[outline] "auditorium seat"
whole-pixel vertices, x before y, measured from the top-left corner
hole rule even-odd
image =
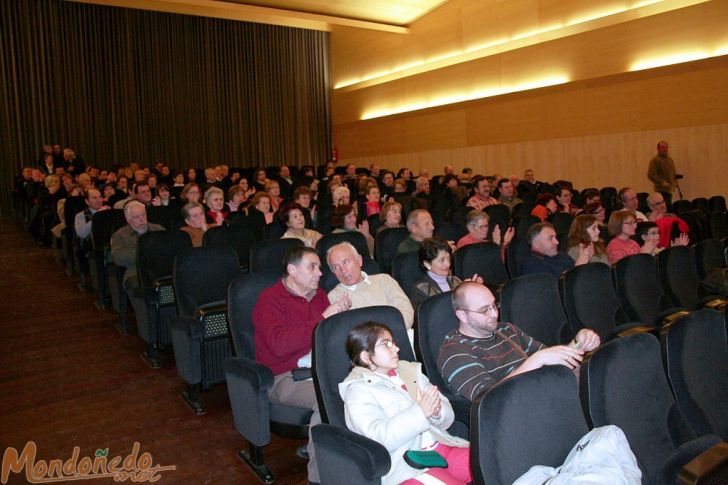
[[[600,337],[603,342],[624,332],[629,333],[637,331],[656,331],[654,326],[646,326],[641,322],[627,323],[628,319],[620,305],[612,283],[610,268],[605,264],[596,262],[574,267],[563,274],[560,279],[560,288],[566,313],[574,334],[583,328],[593,329]]]
[[[511,279],[503,286],[500,296],[501,321],[512,323],[525,333],[547,346],[566,344],[572,339],[574,335],[561,302],[559,291],[558,279],[550,274],[542,273],[535,273]]]
[[[206,390],[212,385],[224,382],[223,362],[232,355],[232,343],[230,339],[226,316],[227,308],[225,302],[228,284],[241,273],[238,264],[238,257],[231,248],[196,248],[178,256],[174,263],[174,286],[178,309],[178,315],[171,320],[171,334],[178,375],[188,386],[187,390],[181,394],[184,400],[197,415],[204,414],[203,405],[199,398],[199,390]]]
[[[414,287],[416,283],[425,279],[426,275],[426,271],[420,266],[419,259],[419,252],[407,252],[396,255],[392,263],[391,275],[397,282],[407,296],[412,300],[414,295]]]
[[[475,273],[483,278],[485,284],[496,294],[500,287],[506,283],[510,278],[502,259],[502,254],[501,247],[492,242],[484,242],[482,243],[470,244],[461,248],[456,250],[453,255],[453,274],[463,280],[471,278]]]
[[[387,273],[391,273],[391,264],[397,252],[399,244],[410,235],[406,227],[397,227],[395,228],[388,228],[384,229],[377,234],[375,238],[375,258],[382,272]]]
[[[273,239],[256,242],[251,248],[250,253],[250,259],[249,272],[253,273],[262,270],[272,268],[277,268],[283,270],[282,265],[283,257],[288,249],[294,247],[303,246],[304,244],[301,240],[294,238],[288,238],[284,239]]]
[[[563,463],[573,447],[589,431],[580,404],[576,380],[570,368],[554,364],[503,380],[479,397],[474,403],[471,421],[471,465],[475,485],[509,485],[535,465],[558,467]]]
[[[175,256],[192,249],[192,243],[188,234],[175,230],[150,231],[140,236],[137,245],[137,269],[139,280],[139,287],[132,290],[130,296],[135,312],[138,332],[145,344],[145,350],[142,355],[147,364],[154,368],[159,368],[158,350],[166,348],[171,342],[169,330],[170,321],[177,313],[172,277]]]
[[[206,231],[203,237],[203,247],[213,248],[228,247],[232,248],[238,256],[240,266],[243,271],[248,271],[250,259],[250,252],[255,242],[254,232],[247,224],[232,224],[228,226],[220,226],[211,228]]]
[[[659,277],[655,258],[647,254],[637,254],[623,258],[617,262],[613,269],[613,276],[616,292],[622,308],[630,321],[640,321],[647,325],[660,326],[674,319],[687,313],[683,308],[672,306],[669,300],[665,297]]]
[[[323,423],[346,428],[344,413],[344,403],[339,393],[338,384],[344,380],[351,368],[351,362],[346,352],[345,343],[352,328],[366,322],[377,322],[386,325],[391,331],[393,339],[399,348],[399,359],[412,362],[416,361],[407,333],[401,313],[396,308],[389,306],[372,306],[342,312],[329,317],[318,324],[314,332],[313,355],[313,375],[319,409]]]
[[[425,373],[432,384],[437,386],[442,394],[449,399],[454,411],[456,421],[450,429],[450,433],[463,437],[467,437],[470,424],[471,403],[453,392],[445,382],[438,368],[437,363],[440,348],[446,335],[452,330],[458,328],[459,322],[452,308],[452,292],[446,292],[432,296],[425,301],[416,309],[417,315],[417,324],[415,328],[415,335],[416,351]]]
[[[623,430],[636,457],[643,474],[643,484],[676,484],[676,478],[682,467],[702,453],[721,443],[721,439],[714,435],[697,436],[678,407],[672,394],[662,366],[659,342],[653,335],[641,333],[610,341],[599,348],[582,365],[580,373],[580,389],[584,408],[588,419],[593,426],[616,425]]]
[[[714,308],[725,308],[728,299],[718,295],[700,294],[700,280],[697,269],[693,249],[687,246],[673,246],[664,250],[658,254],[658,266],[660,278],[667,299],[675,306],[679,306],[689,309],[697,309],[703,306],[708,306]]]
[[[661,335],[662,355],[669,381],[679,407],[693,429],[698,435],[715,434],[728,441],[728,346],[724,315],[712,309],[701,309],[679,319],[667,328]]]
[[[248,450],[240,450],[237,455],[265,483],[272,483],[275,477],[264,461],[264,447],[269,444],[271,431],[284,437],[301,439],[306,438],[312,410],[298,407],[274,403],[269,400],[268,394],[273,385],[274,375],[270,368],[256,361],[256,354],[252,313],[260,293],[275,284],[281,276],[281,271],[269,269],[236,277],[229,285],[227,303],[228,323],[235,350],[235,357],[229,358],[224,363],[225,376],[235,427],[248,443]]]
[[[707,276],[710,271],[716,268],[726,267],[725,250],[724,244],[719,239],[706,239],[695,245],[693,247],[698,275],[701,281]]]

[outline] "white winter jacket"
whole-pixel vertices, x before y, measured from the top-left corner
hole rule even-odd
[[[355,367],[343,382],[339,384],[340,394],[345,404],[345,417],[347,426],[350,430],[381,443],[390,453],[391,467],[388,473],[382,479],[382,485],[398,484],[422,473],[427,470],[417,470],[408,466],[402,457],[407,450],[422,450],[422,434],[427,431],[439,442],[449,446],[462,447],[470,446],[467,441],[449,434],[446,430],[454,420],[454,414],[450,404],[446,397],[441,395],[441,411],[438,417],[426,418],[422,410],[415,402],[417,386],[424,391],[430,387],[429,381],[422,373],[420,364],[400,360],[397,372],[407,388],[407,392],[387,377],[362,367]]]

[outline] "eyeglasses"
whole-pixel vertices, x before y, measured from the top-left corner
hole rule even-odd
[[[476,313],[486,315],[491,312],[495,312],[498,311],[499,306],[496,302],[487,306],[482,310],[479,311],[475,310],[462,309],[463,311],[471,313]]]
[[[376,344],[375,347],[379,347],[381,346],[391,349],[395,346],[394,342],[392,340],[386,339]]]
[[[622,224],[632,225],[636,225],[637,223],[637,221],[633,221],[635,220],[631,221],[627,221]]]

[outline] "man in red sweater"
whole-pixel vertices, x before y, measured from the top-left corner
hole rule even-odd
[[[285,275],[274,285],[261,293],[253,310],[254,337],[256,348],[256,360],[272,369],[274,376],[274,383],[268,395],[273,402],[314,409],[310,427],[320,423],[313,381],[309,379],[295,381],[291,372],[298,367],[310,367],[310,355],[313,329],[323,319],[350,308],[351,301],[347,294],[331,305],[325,291],[317,286],[322,275],[320,260],[314,248],[297,247],[289,250],[284,257]],[[308,475],[311,482],[319,482],[311,441],[309,440],[308,450],[309,456]]]

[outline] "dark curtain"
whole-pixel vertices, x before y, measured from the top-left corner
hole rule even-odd
[[[113,163],[127,164],[133,160],[148,165],[160,160],[179,168],[208,166],[222,163],[242,167],[285,163],[293,165],[325,163],[330,153],[329,80],[329,35],[323,32],[191,16],[92,5],[54,0],[0,1],[0,111],[2,209],[7,210],[13,176],[24,166],[37,166],[42,144],[58,143],[71,147],[88,163],[109,169]]]

